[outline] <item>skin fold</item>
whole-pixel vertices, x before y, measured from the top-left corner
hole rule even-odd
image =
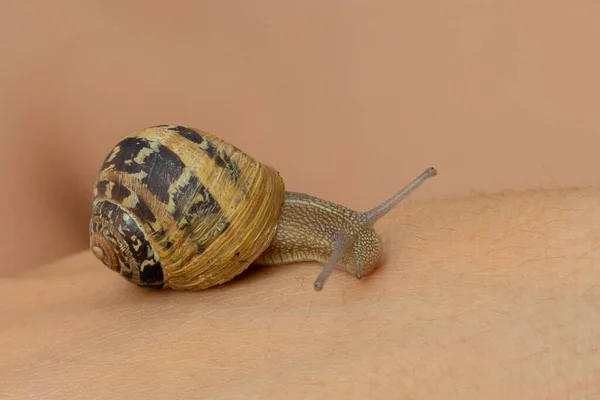
[[[0,281],[2,328],[0,338],[0,399],[66,399],[174,398],[403,399],[410,398],[449,399],[594,399],[600,394],[600,362],[597,357],[600,329],[599,249],[600,196],[597,189],[529,191],[400,205],[375,225],[382,238],[383,263],[361,282],[343,271],[334,271],[325,290],[317,294],[311,286],[320,265],[304,263],[274,267],[254,267],[230,284],[200,292],[154,291],[135,287],[100,264],[88,251],[43,267]]]

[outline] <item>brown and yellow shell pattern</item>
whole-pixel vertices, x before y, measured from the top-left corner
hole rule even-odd
[[[93,213],[90,223],[90,247],[94,255],[106,265],[136,285],[181,290],[198,290],[227,282],[247,268],[268,246],[273,238],[284,200],[284,182],[276,170],[255,160],[237,148],[213,135],[191,128],[169,125],[162,125],[145,129],[125,138],[114,147],[105,160],[98,174],[94,188]]]

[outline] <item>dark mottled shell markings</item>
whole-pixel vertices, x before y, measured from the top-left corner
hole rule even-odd
[[[241,175],[241,171],[238,165],[230,159],[229,155],[225,152],[218,152],[217,147],[209,140],[204,137],[197,131],[181,126],[176,126],[168,128],[176,132],[185,138],[197,144],[201,149],[205,150],[210,157],[214,160],[215,164],[224,169],[227,174],[233,181],[237,182]]]
[[[95,202],[90,228],[90,234],[94,239],[91,244],[93,253],[112,269],[118,272],[127,279],[141,286],[162,286],[164,281],[163,270],[161,263],[146,237],[135,220],[131,218],[126,211],[114,203],[106,201]]]
[[[123,184],[124,182],[103,180],[98,182],[95,189],[95,194],[104,198],[113,200],[119,204],[125,204],[129,206],[128,209],[133,212],[133,214],[141,220],[152,222],[156,222],[156,217],[146,202],[141,199]]]
[[[205,132],[178,126],[159,126],[142,130],[122,140],[107,157],[99,173],[94,191],[95,206],[104,201],[113,202],[129,213],[145,233],[163,266],[165,285],[177,289],[198,289],[225,282],[242,271],[267,247],[273,236],[283,203],[284,188],[282,179],[276,171],[254,160],[233,146]],[[236,267],[231,269],[232,259]],[[240,264],[239,259],[248,261]]]
[[[167,147],[141,138],[133,137],[124,139],[113,151],[113,156],[105,162],[103,169],[113,169],[130,174],[139,174],[141,183],[145,185],[161,202],[166,203],[169,201],[168,191],[172,184],[180,177],[184,170],[185,166],[177,154]]]

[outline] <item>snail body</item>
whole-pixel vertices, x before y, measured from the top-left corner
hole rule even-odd
[[[241,273],[251,264],[277,265],[303,261],[316,261],[326,264],[315,282],[315,289],[320,290],[333,269],[339,266],[359,278],[371,272],[380,259],[380,240],[372,225],[403,198],[428,178],[437,174],[433,168],[426,170],[410,184],[378,207],[363,213],[305,194],[286,191],[282,178],[275,169],[257,161],[234,146],[209,133],[182,126],[162,125],[143,129],[121,140],[106,157],[97,175],[93,195],[93,209],[89,227],[91,252],[105,265],[138,286],[179,290],[199,290],[225,283]]]

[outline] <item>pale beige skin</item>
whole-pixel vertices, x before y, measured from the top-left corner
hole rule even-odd
[[[397,399],[484,400],[597,400],[600,392],[600,262],[600,190],[592,188],[503,193],[400,204],[377,224],[384,262],[370,275],[359,281],[337,270],[324,291],[316,295],[312,287],[315,263],[298,263],[285,268],[257,267],[228,284],[197,292],[151,291],[135,287],[100,266],[89,250],[12,277],[0,277],[0,355],[0,399],[60,400],[180,399],[393,400]]]
[[[359,212],[331,202],[304,193],[286,192],[282,213],[279,219],[274,239],[266,250],[254,263],[264,265],[279,265],[307,261],[317,261],[326,265],[314,283],[315,290],[320,291],[333,270],[339,265],[359,279],[374,270],[381,258],[380,237],[372,227],[376,222],[428,179],[437,175],[436,169],[428,168],[405,187],[377,207],[365,212]]]

